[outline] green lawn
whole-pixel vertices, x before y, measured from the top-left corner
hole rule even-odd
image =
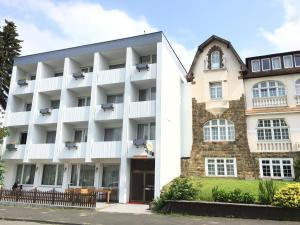
[[[245,180],[241,179],[225,178],[209,178],[193,177],[192,179],[194,184],[198,186],[199,186],[199,182],[202,186],[200,189],[200,194],[199,192],[198,199],[201,200],[212,201],[212,196],[211,191],[214,186],[218,186],[220,190],[221,189],[222,189],[226,191],[231,191],[235,189],[236,188],[238,188],[242,190],[242,192],[248,192],[252,194],[257,198],[258,196],[258,188],[259,180]],[[276,184],[277,188],[280,188],[290,182],[288,181],[282,181],[278,180],[273,182]]]

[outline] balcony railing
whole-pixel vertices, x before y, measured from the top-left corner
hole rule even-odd
[[[137,66],[132,67],[131,81],[138,81],[143,80],[156,79],[157,73],[157,64],[148,64],[148,69],[139,70],[137,67]]]
[[[29,155],[28,159],[53,159],[54,151],[55,144],[41,143],[43,144],[33,144],[30,146]]]
[[[66,122],[73,122],[88,121],[89,117],[89,113],[90,107],[88,106],[84,106],[86,107],[73,107],[65,108],[63,117],[63,121]]]
[[[29,123],[30,116],[30,112],[24,111],[26,112],[14,112],[9,114],[7,120],[6,126],[15,126],[28,125]]]
[[[15,150],[11,151],[11,150],[6,149],[2,157],[4,159],[22,159],[24,158],[24,154],[26,145],[24,144],[20,145],[15,145]]]
[[[150,101],[131,102],[130,105],[130,118],[140,118],[155,117],[156,113],[155,111],[156,109],[155,104],[156,106],[156,101],[154,100],[152,100]]]
[[[299,105],[300,105],[300,96],[296,96],[295,98],[296,100],[296,104]]]
[[[276,107],[287,106],[287,97],[285,96],[281,96],[279,97],[269,97],[257,98],[253,98],[253,108],[257,108],[272,107]]]
[[[104,142],[95,142],[93,143],[92,152],[92,158],[120,158],[121,156],[122,146],[122,142],[120,141],[110,141]]]
[[[286,152],[291,151],[293,150],[292,143],[289,141],[272,141],[266,142],[268,141],[263,141],[261,142],[257,142],[257,147],[256,152]]]
[[[26,80],[27,85],[20,85],[17,83],[15,84],[14,93],[15,94],[25,94],[32,93],[34,92],[35,80]]]
[[[128,148],[127,157],[130,158],[151,158],[155,157],[156,145],[156,141],[154,140],[147,140],[145,146],[138,146],[134,145],[134,140],[130,140],[128,144]]]
[[[76,143],[76,147],[78,148],[68,148],[65,143],[61,144],[60,149],[59,158],[64,159],[84,159],[86,155],[86,153],[87,143],[83,142],[79,142],[81,143]]]
[[[125,75],[126,71],[125,68],[117,68],[119,69],[114,69],[101,71],[98,73],[97,82],[98,85],[114,84],[119,83],[124,83],[125,79]]]
[[[123,117],[123,113],[124,105],[123,103],[119,103],[117,104],[113,104],[113,109],[108,110],[104,110],[101,106],[96,106],[95,116],[95,120],[101,121],[106,120],[113,120],[122,119]]]
[[[58,119],[58,109],[52,109],[50,114],[44,115],[40,114],[42,113],[37,113],[35,123],[38,124],[44,124],[57,123]]]
[[[39,91],[42,92],[56,90],[60,90],[62,87],[62,82],[63,78],[61,77],[50,77],[52,78],[48,78],[42,79],[39,83]]]
[[[92,80],[93,72],[89,72],[91,73],[83,73],[83,77],[81,79],[75,78],[74,78],[73,74],[71,75],[69,75],[68,79],[68,83],[67,87],[70,88],[82,87],[91,86],[92,84]]]

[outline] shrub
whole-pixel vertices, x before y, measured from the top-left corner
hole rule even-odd
[[[253,204],[255,201],[255,197],[251,194],[247,192],[243,193],[240,189],[234,189],[233,191],[227,192],[223,190],[218,188],[218,186],[215,186],[212,190],[212,197],[214,201],[221,202],[241,203],[249,204]]]
[[[266,181],[261,180],[259,183],[259,188],[258,199],[261,204],[266,204],[268,205],[272,203],[273,199],[274,196],[277,188],[276,187],[276,186],[272,180],[264,180]]]
[[[300,183],[295,183],[293,184],[289,184],[286,186],[279,189],[274,196],[273,200],[272,205],[276,206],[294,208],[300,208]]]
[[[152,204],[151,210],[152,210],[156,212],[160,212],[164,206],[165,204],[165,200],[163,198],[159,197],[157,198],[156,198],[153,200],[151,206]]]

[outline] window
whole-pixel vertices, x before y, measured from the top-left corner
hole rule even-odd
[[[42,185],[53,185],[60,186],[62,185],[64,169],[64,165],[63,164],[55,165],[51,164],[47,164],[43,166],[42,184],[41,182]]]
[[[30,80],[36,80],[36,74],[32,74],[31,76],[30,74]]]
[[[76,129],[74,133],[74,142],[87,142],[87,139],[88,129]]]
[[[287,56],[283,56],[284,69],[285,68],[292,68],[293,66],[293,62],[292,55],[285,55]]]
[[[31,111],[32,105],[31,103],[26,103],[25,106],[25,111],[28,111],[26,112]]]
[[[20,135],[20,144],[26,144],[27,140],[27,132],[22,132]]]
[[[104,133],[104,141],[121,141],[122,139],[122,128],[105,128]]]
[[[205,158],[206,172],[206,176],[229,176],[233,177],[237,176],[236,165],[236,159],[234,158]]]
[[[210,98],[213,99],[222,99],[222,82],[213,82],[209,84],[210,86]]]
[[[252,60],[251,63],[252,68],[252,72],[259,72],[260,70],[260,60]]]
[[[257,134],[258,140],[262,141],[269,140],[289,140],[289,129],[284,119],[270,119],[272,120],[265,119],[262,119],[258,120]]]
[[[111,188],[114,187],[118,187],[119,181],[119,166],[117,165],[108,165],[103,167],[103,172],[102,185],[103,187],[107,187]]]
[[[156,63],[157,59],[157,55],[148,55],[146,56],[141,56],[140,59],[140,63],[148,64],[155,63]]]
[[[282,82],[278,81],[264,81],[254,85],[252,89],[253,97],[256,98],[273,97],[284,96],[286,95],[285,90],[284,84]]]
[[[82,73],[86,73],[93,72],[93,66],[85,66],[87,67],[82,67],[80,68]]]
[[[109,69],[115,69],[124,68],[125,66],[125,64],[116,64],[114,65],[109,65]]]
[[[46,143],[55,143],[56,135],[56,131],[47,131],[46,136]]]
[[[300,96],[300,80],[299,78],[296,82],[296,95],[299,96]]]
[[[51,108],[54,109],[58,109],[60,105],[60,100],[51,100],[50,105]]]
[[[78,100],[78,107],[90,106],[90,97],[79,97]]]
[[[54,75],[54,77],[58,77],[63,76],[63,72],[55,72]]]
[[[144,101],[155,100],[156,98],[156,87],[151,87],[153,88],[143,89],[139,89],[139,96],[138,101]]]
[[[211,54],[211,69],[219,69],[220,67],[220,51],[213,51]]]
[[[71,172],[71,176],[70,185],[73,186],[89,187],[94,186],[95,167],[94,165],[82,164],[73,164],[72,167]]]
[[[294,177],[293,164],[293,159],[281,158],[261,158],[259,159],[260,169],[260,176],[262,177],[281,178],[292,178]]]
[[[272,59],[272,69],[275,70],[281,69],[281,61],[280,57],[275,57],[273,58]]]
[[[208,121],[204,126],[204,140],[207,141],[234,141],[235,139],[235,131],[234,124],[231,122],[224,119],[215,119]]]
[[[107,98],[107,103],[123,103],[123,94],[118,94],[114,95],[108,95]]]
[[[296,54],[295,56],[294,54],[294,61],[295,67],[300,67],[300,54]]]
[[[28,185],[33,185],[34,181],[36,166],[32,164],[19,164],[18,166],[17,164],[17,169],[15,182],[19,183],[17,184]]]
[[[145,124],[138,124],[137,127],[137,139],[153,140],[155,140],[155,122],[151,122],[153,123]],[[149,138],[150,136],[150,139]]]
[[[262,71],[266,71],[271,70],[271,66],[270,59],[268,58],[263,59],[261,60],[262,66]]]

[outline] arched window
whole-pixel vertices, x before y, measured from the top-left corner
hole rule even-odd
[[[300,80],[299,78],[296,82],[296,95],[299,96],[300,96]]]
[[[272,97],[285,96],[285,88],[283,83],[279,81],[264,81],[254,85],[252,89],[253,97],[256,98]]]
[[[284,119],[260,119],[259,121],[258,119],[257,134],[258,140],[262,141],[278,140],[289,140],[289,131],[288,126],[285,121]]]
[[[234,141],[235,139],[235,133],[234,124],[231,122],[224,119],[214,119],[209,121],[204,124],[204,140],[207,141]]]
[[[213,51],[211,54],[211,69],[219,69],[220,67],[220,51],[216,50],[217,51]]]

